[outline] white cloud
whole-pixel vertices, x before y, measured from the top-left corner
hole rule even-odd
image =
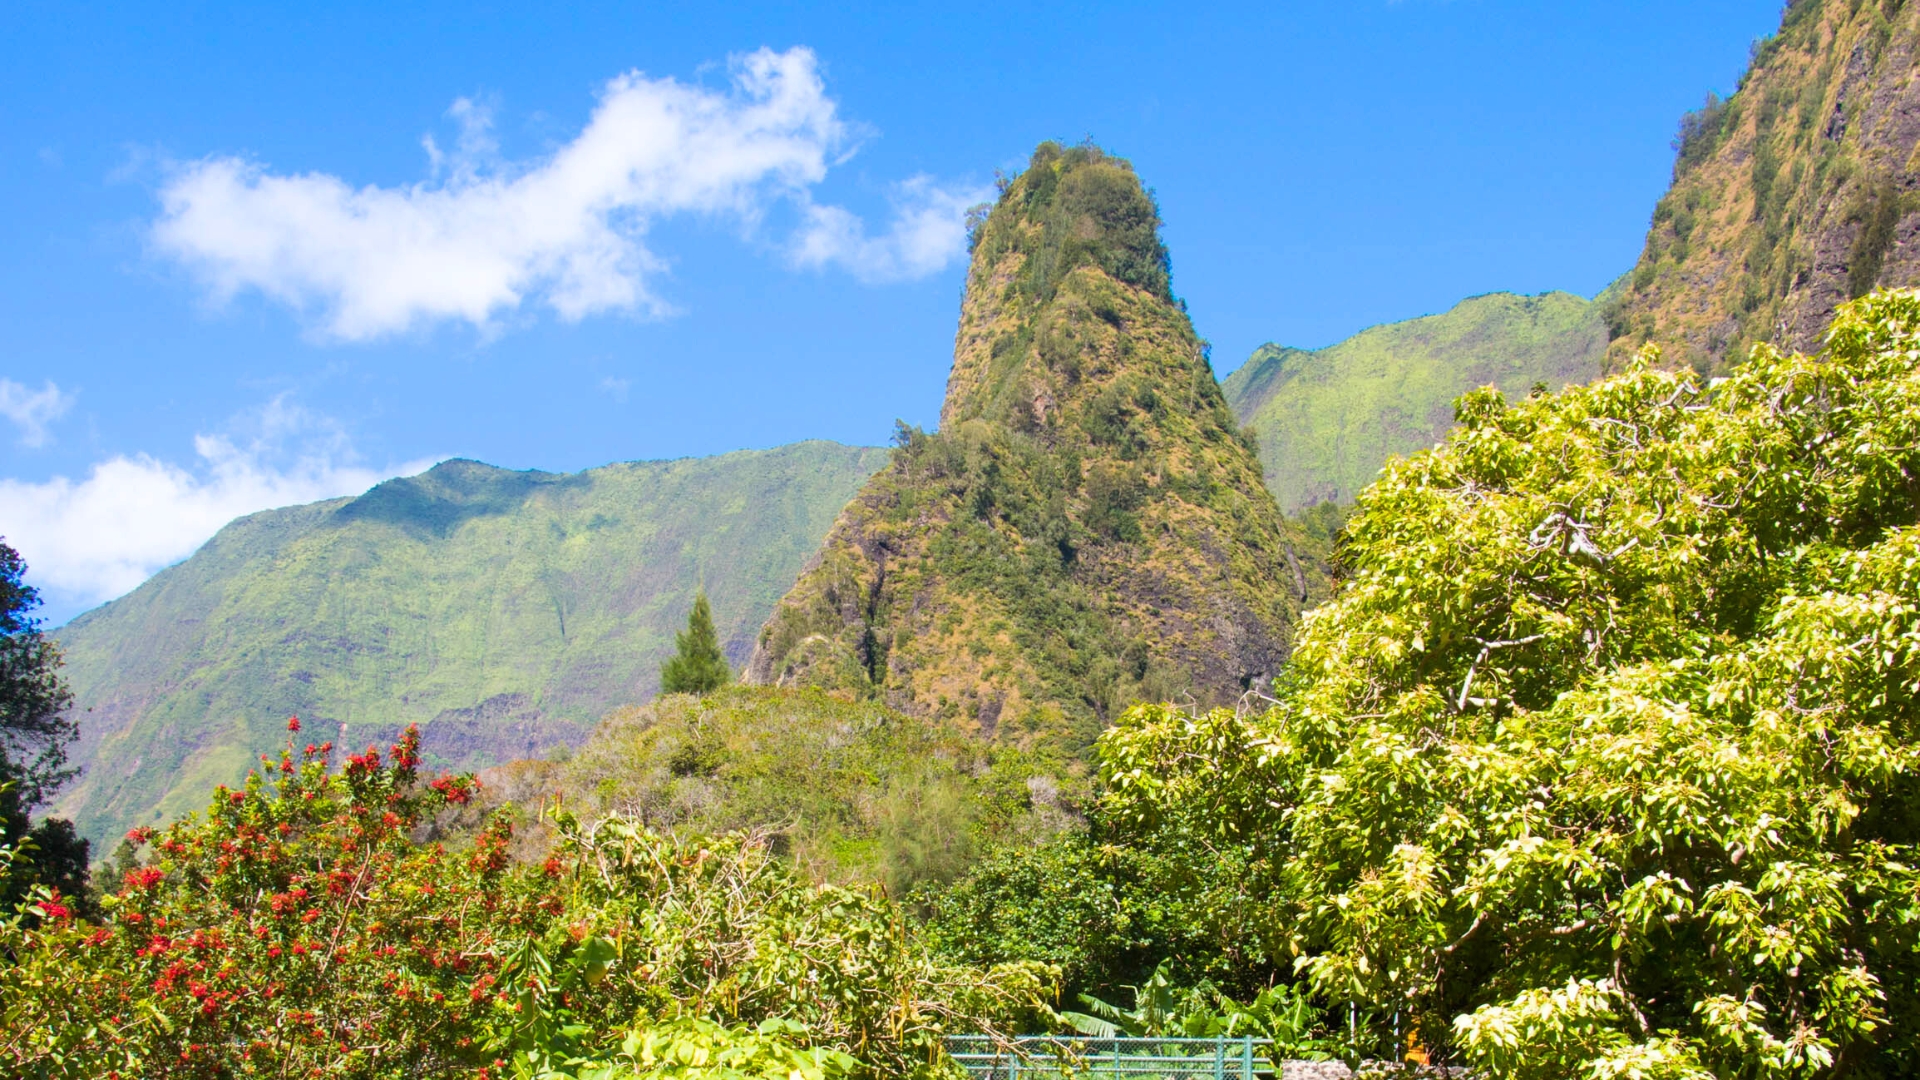
[[[96,464],[82,481],[59,477],[39,483],[0,479],[0,515],[7,541],[23,555],[35,582],[88,606],[124,594],[163,567],[188,556],[230,520],[255,511],[357,493],[390,476],[414,473],[431,463],[422,461],[382,471],[351,464],[351,448],[338,425],[277,399],[240,424],[244,434],[201,434],[194,441],[199,467],[193,470],[146,455],[116,456]]]
[[[855,218],[840,208],[813,205],[809,194],[852,140],[808,48],[764,50],[732,59],[732,89],[723,92],[631,72],[609,81],[586,128],[548,158],[516,167],[499,160],[488,108],[463,99],[451,111],[463,134],[451,152],[425,139],[433,179],[409,187],[356,187],[323,172],[281,176],[237,157],[210,157],[179,170],[161,189],[162,214],[152,233],[157,249],[189,266],[221,301],[249,288],[311,315],[324,336],[360,341],[451,318],[491,331],[499,317],[536,298],[570,321],[608,310],[663,315],[668,307],[648,284],[664,263],[644,242],[650,223],[671,214],[729,215],[751,231],[775,202],[791,200],[808,218],[794,258],[804,265],[839,263],[869,281],[923,275],[948,263],[962,248],[960,217],[970,196],[949,195],[925,177],[906,184],[894,235],[869,240]]]
[[[943,186],[923,174],[898,185],[894,193],[894,214],[890,232],[870,238],[859,217],[839,207],[806,205],[806,224],[795,240],[790,256],[797,265],[817,267],[836,263],[865,282],[879,282],[922,277],[941,269],[964,247],[966,210],[993,197],[991,187],[957,188]]]
[[[29,390],[26,386],[0,377],[0,413],[20,428],[20,444],[30,447],[44,446],[50,441],[49,424],[67,411],[72,404],[73,395],[65,393],[49,380],[37,391]]]

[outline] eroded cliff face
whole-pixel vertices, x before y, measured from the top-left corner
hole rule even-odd
[[[1838,303],[1875,288],[1920,285],[1920,81],[1913,78],[1920,58],[1920,7],[1900,0],[1798,0],[1787,8],[1779,34],[1756,47],[1755,58],[1736,95],[1694,114],[1683,127],[1673,186],[1656,210],[1642,256],[1610,316],[1609,366],[1616,368],[1649,340],[1662,346],[1668,360],[1716,373],[1741,360],[1757,340],[1802,349],[1816,347]]]
[[[1284,661],[1303,599],[1324,585],[1263,486],[1254,448],[1239,433],[1187,315],[1172,295],[1156,209],[1128,164],[1091,148],[1042,145],[978,228],[939,433],[902,430],[892,460],[844,510],[819,553],[760,633],[747,678],[762,683],[818,685],[878,697],[907,712],[955,719],[988,737],[1085,743],[1117,709],[1140,697],[1224,703],[1265,685]]]

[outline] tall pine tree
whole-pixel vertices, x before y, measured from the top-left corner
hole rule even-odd
[[[707,598],[703,590],[698,593],[685,631],[676,635],[677,651],[661,668],[661,693],[707,694],[726,685],[732,680],[732,672],[721,650]]]
[[[65,819],[47,819],[35,824],[30,813],[50,800],[56,789],[76,772],[65,764],[68,744],[77,736],[77,722],[70,712],[71,694],[57,672],[62,663],[58,648],[44,635],[32,613],[41,603],[36,590],[25,582],[26,564],[16,550],[0,539],[0,846],[32,841],[25,857],[0,876],[0,909],[11,909],[34,883],[54,887],[72,901],[85,900],[89,846]]]

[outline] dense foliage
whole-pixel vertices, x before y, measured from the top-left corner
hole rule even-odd
[[[1020,177],[1002,183],[1000,203],[1008,212],[988,215],[969,237],[979,262],[990,265],[1017,254],[1016,288],[1025,296],[1040,303],[1051,299],[1072,270],[1081,265],[1097,266],[1107,277],[1172,302],[1170,255],[1160,236],[1160,215],[1152,194],[1141,186],[1128,163],[1089,144],[1066,147],[1047,141],[1037,147]]]
[[[0,540],[0,781],[12,783],[21,802],[30,807],[43,803],[74,771],[66,767],[67,748],[78,726],[66,709],[72,697],[60,677],[60,651],[41,631],[32,613],[40,603],[37,591],[23,581],[27,565],[12,547]]]
[[[1061,969],[1065,1001],[1086,993],[1116,1000],[1130,986],[1144,986],[1158,972],[1186,987],[1208,985],[1249,996],[1291,973],[1271,960],[1272,950],[1257,931],[1264,902],[1248,869],[1246,848],[1173,827],[1134,831],[1118,829],[1097,813],[1087,827],[1062,830],[1039,844],[996,844],[954,882],[924,889],[913,898],[926,917],[930,942],[954,960],[982,966],[1021,958],[1044,961]]]
[[[661,665],[660,691],[667,694],[705,694],[719,689],[732,680],[732,671],[722,651],[706,593],[703,588],[697,594],[688,619],[687,629],[676,634],[676,652]]]
[[[221,790],[204,816],[132,836],[144,848],[96,924],[76,918],[66,898],[42,890],[0,928],[0,1072],[46,1077],[410,1076],[913,1076],[938,1062],[938,1034],[1020,1020],[1043,999],[1047,975],[1033,964],[978,971],[935,962],[908,934],[900,913],[877,893],[807,885],[752,837],[673,837],[618,815],[584,824],[562,816],[546,859],[526,866],[507,859],[508,825],[498,818],[464,851],[411,839],[430,816],[471,799],[472,782],[453,776],[422,782],[412,732],[385,757],[371,747],[329,772],[330,745],[289,748],[240,790]]]
[[[1207,979],[1192,985],[1178,985],[1169,977],[1167,964],[1162,964],[1141,985],[1130,987],[1134,1002],[1129,1008],[1083,993],[1078,998],[1087,1011],[1065,1010],[1057,1015],[1077,1032],[1098,1038],[1180,1038],[1249,1037],[1265,1041],[1261,1052],[1275,1064],[1291,1059],[1325,1059],[1335,1043],[1314,1034],[1323,1021],[1303,988],[1286,984],[1269,985],[1244,1005],[1223,993]]]
[[[1036,842],[1071,825],[1088,782],[1082,765],[1012,748],[988,746],[949,726],[905,716],[870,701],[846,699],[815,689],[732,686],[704,697],[673,695],[610,713],[587,743],[564,761],[528,762],[490,771],[482,803],[500,800],[535,808],[544,800],[583,815],[620,814],[659,830],[702,835],[756,831],[812,880],[880,884],[896,897],[921,884],[946,881],[995,845]],[[530,819],[520,831],[529,858],[545,844],[546,822]],[[466,827],[477,827],[485,818],[470,813]]]
[[[1910,1075],[1920,1066],[1920,771],[1920,295],[1884,293],[1842,308],[1819,358],[1759,349],[1731,378],[1711,384],[1644,363],[1613,379],[1512,405],[1488,391],[1461,399],[1462,427],[1443,448],[1392,465],[1344,529],[1349,578],[1336,599],[1310,617],[1276,706],[1260,717],[1139,709],[1105,741],[1109,812],[1141,821],[1210,819],[1222,839],[1250,845],[1268,904],[1262,918],[1321,995],[1410,1019],[1435,1052],[1503,1077]]]

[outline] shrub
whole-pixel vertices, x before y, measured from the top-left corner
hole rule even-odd
[[[626,814],[658,830],[708,835],[737,831],[761,833],[807,877],[840,883],[877,882],[898,897],[922,882],[946,880],[962,869],[979,847],[1000,838],[1050,831],[1049,807],[1035,805],[1027,786],[1029,778],[1064,772],[1059,762],[1014,748],[988,746],[948,725],[903,716],[875,702],[846,700],[816,689],[732,686],[703,698],[666,696],[647,706],[615,710],[568,764],[547,768],[544,787],[578,812]],[[537,823],[524,834],[536,836],[544,826]]]
[[[1722,99],[1710,91],[1702,106],[1683,115],[1671,144],[1676,156],[1672,175],[1677,180],[1706,160],[1718,147],[1720,137],[1729,117],[1730,99]]]

